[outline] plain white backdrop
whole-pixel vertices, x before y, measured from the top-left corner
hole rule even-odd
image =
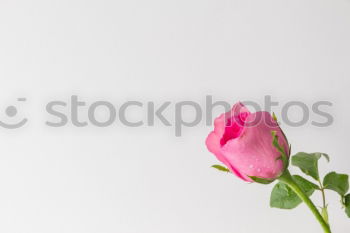
[[[309,105],[320,100],[332,101],[333,107],[327,110],[334,116],[334,123],[328,128],[318,128],[308,124],[299,128],[283,127],[295,151],[323,151],[331,155],[331,163],[321,162],[321,171],[335,170],[344,173],[350,173],[349,147],[350,113],[350,0],[179,0],[173,1],[151,0],[115,1],[109,0],[89,1],[83,0],[39,1],[0,0],[0,103],[2,120],[17,122],[17,119],[4,119],[4,110],[9,104],[19,106],[18,118],[28,117],[29,121],[24,127],[16,130],[0,129],[0,231],[6,233],[179,233],[270,233],[321,232],[321,228],[307,208],[303,205],[292,211],[269,209],[269,195],[272,187],[245,183],[232,176],[219,173],[209,167],[218,162],[205,148],[204,141],[211,128],[203,124],[184,130],[183,137],[175,137],[172,128],[163,126],[131,128],[116,124],[107,128],[86,127],[78,128],[68,125],[62,128],[50,128],[44,125],[46,119],[45,104],[52,100],[68,100],[74,93],[89,103],[101,99],[111,101],[117,105],[129,100],[161,102],[187,100],[202,102],[207,94],[233,103],[239,100],[252,100],[262,103],[265,95],[270,95],[282,104],[295,99]],[[346,233],[350,231],[350,220],[341,209],[337,195],[330,192],[328,196],[331,223],[335,233]],[[26,103],[17,103],[17,97],[27,97]],[[274,110],[278,116],[281,108],[275,106]],[[320,193],[315,193],[314,200],[319,201]]]

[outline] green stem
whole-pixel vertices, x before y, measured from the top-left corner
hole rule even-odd
[[[288,185],[299,197],[309,208],[312,212],[318,221],[321,225],[324,231],[324,233],[331,233],[330,227],[329,226],[321,215],[316,207],[310,199],[302,190],[299,186],[293,179],[289,171],[287,169],[284,174],[279,178],[280,181]]]
[[[319,185],[321,193],[322,193],[322,197],[323,203],[322,211],[321,213],[323,217],[327,223],[328,224],[329,224],[328,215],[328,213],[326,201],[325,191],[322,183],[319,179],[318,181]]]
[[[318,181],[320,186],[318,187],[320,187],[320,191],[322,192],[323,206],[325,209],[326,205],[326,200],[325,195],[324,188],[321,182],[319,181]]]

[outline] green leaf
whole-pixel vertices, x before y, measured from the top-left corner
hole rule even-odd
[[[348,192],[349,188],[349,182],[348,175],[344,174],[339,174],[335,172],[330,172],[332,173],[327,174],[324,179],[323,181],[323,185],[325,189],[327,189],[335,191],[341,195],[342,196],[343,196]]]
[[[292,209],[296,207],[302,202],[298,196],[294,193],[290,187],[283,183],[279,182],[274,187],[271,194],[270,202],[270,206],[273,208],[288,209]]]
[[[220,165],[213,165],[212,168],[214,168],[220,171],[224,172],[228,172],[229,174],[230,170],[224,166]]]
[[[326,162],[330,162],[330,158],[328,154],[319,152],[314,152],[316,153],[312,153],[320,157],[324,156],[323,157],[328,161]]]
[[[345,211],[348,217],[350,218],[350,194],[349,194],[345,196]]]
[[[299,167],[301,171],[317,180],[319,180],[318,161],[321,157],[323,155],[329,162],[329,156],[326,154],[317,152],[315,153],[310,153],[300,152],[298,153],[292,157],[292,165]]]
[[[292,209],[296,207],[300,204],[302,203],[302,201],[292,189],[287,185],[281,182],[277,183],[279,184],[276,184],[272,191],[270,201],[270,206],[274,208],[287,209]],[[295,175],[293,178],[294,180],[307,195],[310,196],[314,193],[315,189],[316,189],[320,188],[316,185],[300,176]]]
[[[247,176],[250,178],[255,182],[257,183],[264,184],[269,184],[273,182],[275,180],[273,179],[274,180],[262,178],[254,176]]]
[[[344,202],[346,206],[350,206],[350,194],[347,194],[344,198],[345,202]]]
[[[309,181],[301,176],[297,175],[293,175],[293,178],[295,182],[299,185],[304,192],[310,191],[312,190],[316,190],[320,189],[319,186]],[[312,194],[311,192],[310,195]]]

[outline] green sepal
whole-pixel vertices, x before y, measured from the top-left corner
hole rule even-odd
[[[290,145],[289,143],[289,153],[291,153],[292,147],[291,143]]]
[[[271,132],[273,140],[272,143],[275,148],[281,153],[281,156],[276,159],[277,160],[282,160],[284,169],[285,171],[288,168],[289,164],[289,160],[288,156],[285,151],[283,147],[279,144],[278,140],[278,136],[276,131],[273,131]]]
[[[229,173],[231,171],[229,169],[224,166],[220,165],[212,165],[211,167],[216,169],[220,171]]]
[[[273,111],[272,116],[273,120],[277,122],[278,122],[277,118],[274,112]]]
[[[269,184],[273,182],[275,180],[273,179],[267,179],[259,177],[253,176],[247,176],[255,182],[261,184]]]

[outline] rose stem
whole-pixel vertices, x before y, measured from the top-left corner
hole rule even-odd
[[[288,185],[299,197],[309,208],[312,212],[321,225],[325,233],[331,233],[330,227],[329,226],[321,215],[316,207],[310,199],[302,190],[299,186],[293,179],[289,171],[287,169],[284,174],[279,178],[280,181]]]
[[[322,210],[322,215],[325,220],[328,223],[326,224],[330,223],[328,221],[328,214],[326,201],[325,190],[321,181],[318,178],[318,182],[320,186],[319,185],[320,189],[320,190],[322,194],[323,205]]]

